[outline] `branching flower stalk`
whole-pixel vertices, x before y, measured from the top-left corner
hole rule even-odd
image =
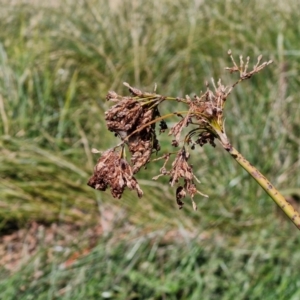
[[[152,179],[156,180],[162,176],[168,176],[170,185],[176,188],[176,200],[180,210],[184,204],[183,200],[188,193],[191,199],[193,207],[196,211],[197,206],[194,200],[196,193],[208,197],[198,190],[196,185],[199,181],[194,174],[192,166],[188,162],[190,155],[188,150],[208,143],[215,148],[215,140],[219,140],[224,149],[248,172],[279,206],[295,225],[300,229],[300,215],[262,174],[254,167],[233,147],[228,139],[224,129],[223,112],[228,97],[236,85],[264,69],[271,61],[261,63],[262,56],[258,57],[257,62],[251,71],[248,71],[249,63],[249,56],[244,63],[242,55],[238,66],[229,49],[228,54],[231,59],[233,66],[225,69],[231,73],[238,72],[240,77],[232,86],[224,86],[220,80],[216,83],[212,80],[213,90],[206,82],[206,91],[191,98],[168,97],[153,93],[142,92],[126,83],[123,84],[129,89],[130,96],[122,96],[113,91],[109,92],[106,99],[116,103],[104,114],[108,129],[121,139],[120,143],[115,147],[103,152],[94,169],[94,174],[89,180],[88,185],[98,190],[105,191],[109,186],[113,196],[120,199],[126,187],[132,190],[136,190],[138,196],[142,197],[143,193],[134,175],[138,173],[141,168],[146,166],[151,160],[152,154],[156,154],[161,150],[157,136],[156,124],[159,123],[159,133],[165,132],[168,128],[166,120],[175,116],[179,121],[169,129],[169,135],[173,137],[171,144],[178,151],[173,151],[151,161],[165,161],[160,169],[160,174]],[[176,101],[184,104],[188,109],[178,112],[172,112],[161,116],[158,107],[167,101]],[[186,135],[186,128],[190,128]],[[126,161],[129,155],[130,161]]]

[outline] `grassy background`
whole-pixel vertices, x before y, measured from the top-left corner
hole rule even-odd
[[[52,5],[42,2],[16,3],[0,0],[0,175],[0,227],[2,236],[35,222],[47,227],[75,224],[78,235],[76,241],[66,241],[60,251],[49,251],[49,245],[40,241],[38,251],[18,271],[10,272],[3,267],[0,274],[1,299],[262,299],[300,299],[299,232],[276,211],[275,206],[259,187],[220,147],[197,149],[192,153],[194,169],[201,182],[200,188],[209,198],[197,197],[198,211],[193,212],[188,202],[181,212],[177,208],[173,192],[165,181],[152,182],[151,178],[158,173],[160,163],[151,165],[138,176],[145,195],[138,200],[134,193],[126,192],[121,200],[112,199],[108,192],[96,192],[85,185],[98,158],[90,153],[91,148],[106,149],[116,144],[116,139],[106,130],[103,115],[108,106],[104,99],[108,89],[124,93],[123,81],[150,91],[157,82],[159,93],[172,96],[192,95],[204,89],[204,81],[213,77],[229,84],[236,80],[223,70],[231,64],[226,53],[231,48],[236,58],[240,53],[253,59],[263,53],[265,60],[273,59],[274,63],[260,74],[239,86],[229,98],[226,120],[227,132],[234,146],[258,168],[288,197],[295,199],[300,195],[299,101],[298,97],[300,58],[299,39],[300,33],[298,0],[290,0],[283,2],[273,0],[247,1],[230,0],[210,1],[164,0],[142,1],[138,0],[112,1],[97,0],[57,1]],[[99,225],[102,230],[94,247],[66,268],[61,265],[74,252],[85,247],[85,231]],[[59,240],[54,239],[50,249],[58,249]],[[162,137],[164,146],[168,145],[168,137]]]

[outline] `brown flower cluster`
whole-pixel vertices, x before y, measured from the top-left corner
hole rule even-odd
[[[226,100],[234,87],[240,82],[251,77],[272,62],[271,61],[260,64],[261,55],[252,71],[248,72],[249,58],[244,62],[240,56],[240,66],[236,65],[230,51],[228,53],[233,63],[233,67],[227,68],[231,73],[239,71],[239,79],[231,86],[224,86],[219,79],[216,85],[212,79],[213,90],[206,82],[206,91],[193,97],[177,98],[162,96],[155,93],[145,93],[124,83],[130,92],[130,96],[121,96],[111,90],[108,94],[106,100],[116,103],[105,113],[105,118],[108,129],[121,139],[120,144],[114,148],[104,152],[95,166],[93,175],[87,184],[96,189],[103,191],[110,187],[112,195],[117,198],[121,197],[126,187],[132,190],[136,190],[139,197],[143,194],[134,175],[150,161],[152,154],[160,151],[160,146],[157,137],[155,125],[159,122],[159,133],[165,132],[168,128],[165,120],[170,117],[180,117],[179,121],[170,128],[169,133],[173,138],[171,144],[174,148],[182,145],[177,152],[174,160],[171,164],[170,170],[167,170],[167,164],[171,157],[171,153],[165,154],[161,159],[165,160],[164,164],[159,173],[154,179],[164,175],[169,176],[171,186],[177,185],[176,194],[176,200],[180,209],[184,204],[182,200],[187,194],[191,197],[194,209],[196,209],[196,205],[193,199],[196,193],[206,196],[197,190],[195,183],[196,178],[193,172],[192,166],[188,163],[189,155],[185,147],[189,146],[192,150],[197,145],[201,146],[209,144],[215,147],[215,139],[219,140],[226,150],[230,146],[223,126],[223,111]],[[173,112],[161,117],[158,106],[165,101],[177,101],[186,105],[187,111]],[[130,154],[130,163],[126,161],[126,148]],[[116,148],[122,148],[118,152]]]
[[[118,103],[108,110],[105,114],[105,118],[108,129],[121,138],[128,147],[131,157],[132,170],[134,174],[138,172],[142,166],[144,166],[149,162],[152,151],[159,151],[160,147],[155,132],[155,123],[150,123],[159,114],[156,103],[158,103],[162,100],[160,95],[147,93],[143,93],[139,90],[131,87],[125,83],[133,97],[123,97],[119,96],[114,92],[109,92],[106,99],[114,101],[118,101]]]
[[[127,187],[131,190],[136,190],[139,197],[142,197],[143,193],[133,175],[131,167],[126,160],[122,158],[121,154],[113,150],[109,150],[104,152],[98,161],[94,169],[94,175],[88,180],[88,185],[98,190],[105,191],[109,185],[110,186],[113,197],[117,198],[121,198],[124,191],[125,187]]]
[[[144,195],[133,175],[149,162],[152,153],[159,151],[160,147],[156,136],[155,127],[155,122],[151,122],[160,114],[156,105],[163,100],[161,96],[156,94],[144,93],[137,89],[131,87],[127,84],[125,84],[129,89],[131,96],[123,97],[114,92],[110,91],[105,99],[117,103],[105,113],[105,118],[108,129],[121,139],[121,151],[117,151],[113,149],[104,152],[95,167],[93,176],[89,180],[88,185],[96,189],[104,191],[110,186],[113,197],[120,198],[126,187],[136,190],[139,197]],[[125,160],[125,145],[127,146],[131,157],[130,164]]]
[[[182,200],[186,196],[187,192],[190,196],[192,201],[193,207],[196,211],[197,207],[194,201],[194,197],[197,192],[203,196],[208,197],[199,191],[198,191],[194,182],[194,179],[200,182],[195,176],[193,172],[192,165],[188,164],[188,160],[190,156],[186,150],[184,146],[183,148],[179,150],[174,161],[173,161],[171,170],[167,171],[165,166],[170,158],[171,154],[165,155],[158,159],[163,159],[166,161],[160,171],[161,174],[152,179],[156,180],[161,176],[167,175],[170,176],[169,182],[172,187],[176,184],[179,184],[176,190],[176,200],[178,205],[180,209],[183,207],[184,203]],[[183,179],[183,184],[180,184],[180,178]]]

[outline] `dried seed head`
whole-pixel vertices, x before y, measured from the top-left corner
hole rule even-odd
[[[175,138],[176,139],[172,141],[172,145],[176,147],[179,145],[181,133],[184,127],[186,127],[190,124],[192,120],[191,121],[191,116],[188,114],[183,118],[170,129],[169,134],[169,135],[173,135]]]
[[[185,178],[183,179],[191,180],[193,179],[193,175],[192,168],[188,163],[187,161],[189,157],[189,154],[183,147],[178,153],[173,163],[172,164],[172,169],[170,175],[171,175],[170,182],[171,186],[175,186],[173,184],[178,182],[180,178]]]
[[[203,132],[202,132],[198,135],[198,139],[195,142],[195,143],[200,145],[201,147],[207,143],[211,144],[214,148],[216,145],[214,141],[215,137],[211,132],[205,131]]]
[[[176,190],[176,201],[180,209],[182,208],[184,203],[182,200],[186,195],[187,192],[191,196],[194,209],[198,208],[197,207],[193,200],[194,195],[197,193],[201,194],[202,196],[206,196],[197,190],[193,180],[195,179],[197,180],[193,173],[192,166],[188,164],[189,153],[183,147],[177,154],[170,171],[166,171],[166,165],[170,157],[170,153],[165,155],[158,159],[164,159],[165,161],[164,165],[160,170],[160,175],[153,178],[155,180],[162,176],[167,175],[171,176],[169,181],[171,186],[173,186],[178,183],[182,178],[184,184],[179,186]]]
[[[248,56],[246,59],[246,63],[244,63],[243,56],[240,55],[240,65],[238,66],[235,61],[230,50],[230,53],[228,52],[233,64],[233,67],[226,67],[225,69],[229,71],[231,73],[235,72],[239,72],[240,74],[240,79],[243,80],[251,78],[255,73],[257,73],[263,69],[268,65],[272,63],[272,61],[271,60],[267,62],[261,63],[262,57],[262,55],[259,55],[257,59],[257,62],[253,68],[253,70],[248,72],[247,71],[250,59]]]
[[[132,156],[131,157],[131,162],[133,166],[133,174],[137,173],[140,169],[140,168],[145,166],[149,161],[154,148],[157,152],[160,148],[158,141],[156,137],[155,129],[154,125],[147,125],[147,123],[151,122],[154,117],[154,110],[144,110],[140,116],[136,123],[136,129],[143,128],[141,131],[138,131],[129,137],[127,144],[130,152]]]
[[[152,146],[153,146],[152,142],[151,133],[148,133],[144,131],[136,134],[135,134],[129,138],[128,144],[129,150],[132,155],[131,156],[131,162],[133,166],[133,172],[134,174],[138,172],[139,171],[141,167],[145,166],[148,162],[152,153]]]
[[[119,101],[121,97],[115,92],[113,91],[109,91],[106,97],[106,100],[109,101]]]
[[[143,193],[139,186],[137,181],[134,177],[130,166],[127,161],[121,158],[120,154],[110,149],[102,154],[95,167],[93,176],[88,180],[88,185],[95,189],[104,191],[110,186],[113,197],[120,199],[126,187],[132,190],[135,189],[140,198],[143,194]]]
[[[105,113],[105,117],[108,129],[116,134],[122,141],[119,146],[125,147],[126,144],[131,154],[131,166],[123,157],[123,147],[122,154],[111,150],[104,152],[95,167],[94,172],[88,183],[91,187],[105,191],[109,186],[112,194],[115,198],[120,198],[125,188],[135,189],[139,197],[142,196],[142,191],[133,175],[148,163],[153,152],[158,152],[160,148],[155,129],[155,122],[159,122],[159,133],[163,132],[168,128],[164,119],[172,115],[176,115],[182,118],[170,130],[169,134],[174,137],[171,145],[179,146],[182,132],[185,127],[194,126],[183,139],[184,145],[189,145],[193,148],[198,144],[202,146],[208,143],[215,147],[215,138],[219,139],[225,149],[230,149],[230,144],[225,133],[223,118],[223,110],[226,99],[236,85],[243,80],[248,79],[271,63],[271,61],[261,63],[262,56],[258,57],[257,62],[251,71],[248,71],[250,58],[239,57],[239,66],[234,60],[231,50],[227,51],[233,66],[226,69],[230,72],[239,72],[239,79],[231,86],[223,86],[220,79],[216,82],[212,79],[212,90],[206,81],[206,91],[192,98],[188,96],[184,98],[165,97],[154,93],[147,93],[133,87],[127,83],[123,83],[129,90],[131,97],[123,97],[112,91],[108,93],[106,99],[117,103]],[[160,171],[160,175],[152,179],[165,175],[170,176],[171,187],[178,183],[179,185],[176,191],[176,200],[180,209],[184,204],[182,200],[188,193],[192,199],[193,209],[197,208],[193,199],[196,193],[202,194],[197,189],[193,180],[197,180],[193,173],[192,166],[188,164],[189,153],[183,147],[177,154],[170,170],[166,166],[171,154],[171,152],[162,157],[166,161]],[[174,112],[161,117],[157,107],[165,100],[176,100],[187,106],[187,110],[178,113]]]
[[[138,89],[130,86],[128,83],[124,82],[123,81],[123,85],[127,87],[128,87],[130,93],[135,96],[143,96],[142,90],[141,92],[139,89]]]
[[[106,117],[105,117],[107,124],[109,130],[115,132],[128,146],[131,156],[131,161],[134,173],[138,172],[142,166],[145,166],[148,162],[152,153],[155,149],[157,152],[160,148],[155,131],[155,124],[150,124],[155,117],[160,115],[155,101],[161,101],[161,95],[143,93],[139,90],[132,87],[129,84],[125,83],[124,84],[135,97],[122,97],[120,101],[112,107],[105,113]],[[116,94],[110,93],[108,98],[116,96],[114,95]]]
[[[118,133],[119,131],[123,131],[127,132],[135,126],[136,122],[143,112],[143,108],[139,102],[132,98],[128,97],[123,97],[120,101],[108,110],[105,114],[105,118],[107,126],[110,131]]]
[[[193,181],[191,180],[185,180],[185,184],[184,186],[186,190],[191,197],[193,199],[196,193],[197,193],[197,189]]]

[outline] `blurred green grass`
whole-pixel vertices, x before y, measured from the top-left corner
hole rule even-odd
[[[226,53],[231,48],[235,57],[241,54],[252,57],[252,64],[260,53],[266,60],[273,59],[274,63],[260,74],[239,86],[229,98],[226,121],[227,133],[238,150],[267,176],[276,187],[288,196],[300,194],[299,115],[300,109],[298,97],[300,57],[299,42],[299,5],[297,0],[280,1],[188,1],[184,0],[122,1],[87,0],[77,1],[58,1],[54,6],[12,3],[2,0],[0,12],[0,171],[0,229],[4,233],[33,221],[49,224],[53,222],[73,222],[81,226],[91,226],[101,221],[101,206],[108,202],[127,211],[108,237],[101,238],[97,247],[70,269],[60,270],[61,257],[45,264],[42,251],[22,270],[8,277],[1,276],[0,287],[5,299],[98,299],[102,298],[125,299],[262,299],[299,299],[299,236],[293,225],[283,222],[275,212],[275,206],[259,187],[220,147],[198,149],[192,152],[194,169],[201,182],[200,189],[211,197],[195,199],[200,210],[193,212],[188,202],[182,211],[178,211],[173,193],[164,181],[154,182],[150,179],[158,173],[159,164],[151,165],[139,175],[145,196],[138,200],[134,193],[126,192],[121,201],[112,199],[109,193],[96,192],[85,186],[97,157],[92,156],[90,148],[105,149],[117,144],[115,138],[107,130],[102,116],[108,107],[104,100],[108,89],[124,93],[123,80],[142,89],[151,90],[156,82],[160,94],[176,96],[197,93],[204,88],[204,82],[214,76],[229,84],[235,81],[223,69],[231,64]],[[177,241],[172,239],[162,243],[162,236],[174,231],[189,232]],[[35,280],[36,269],[42,270],[43,275]],[[128,232],[123,224],[130,224],[134,230]]]

